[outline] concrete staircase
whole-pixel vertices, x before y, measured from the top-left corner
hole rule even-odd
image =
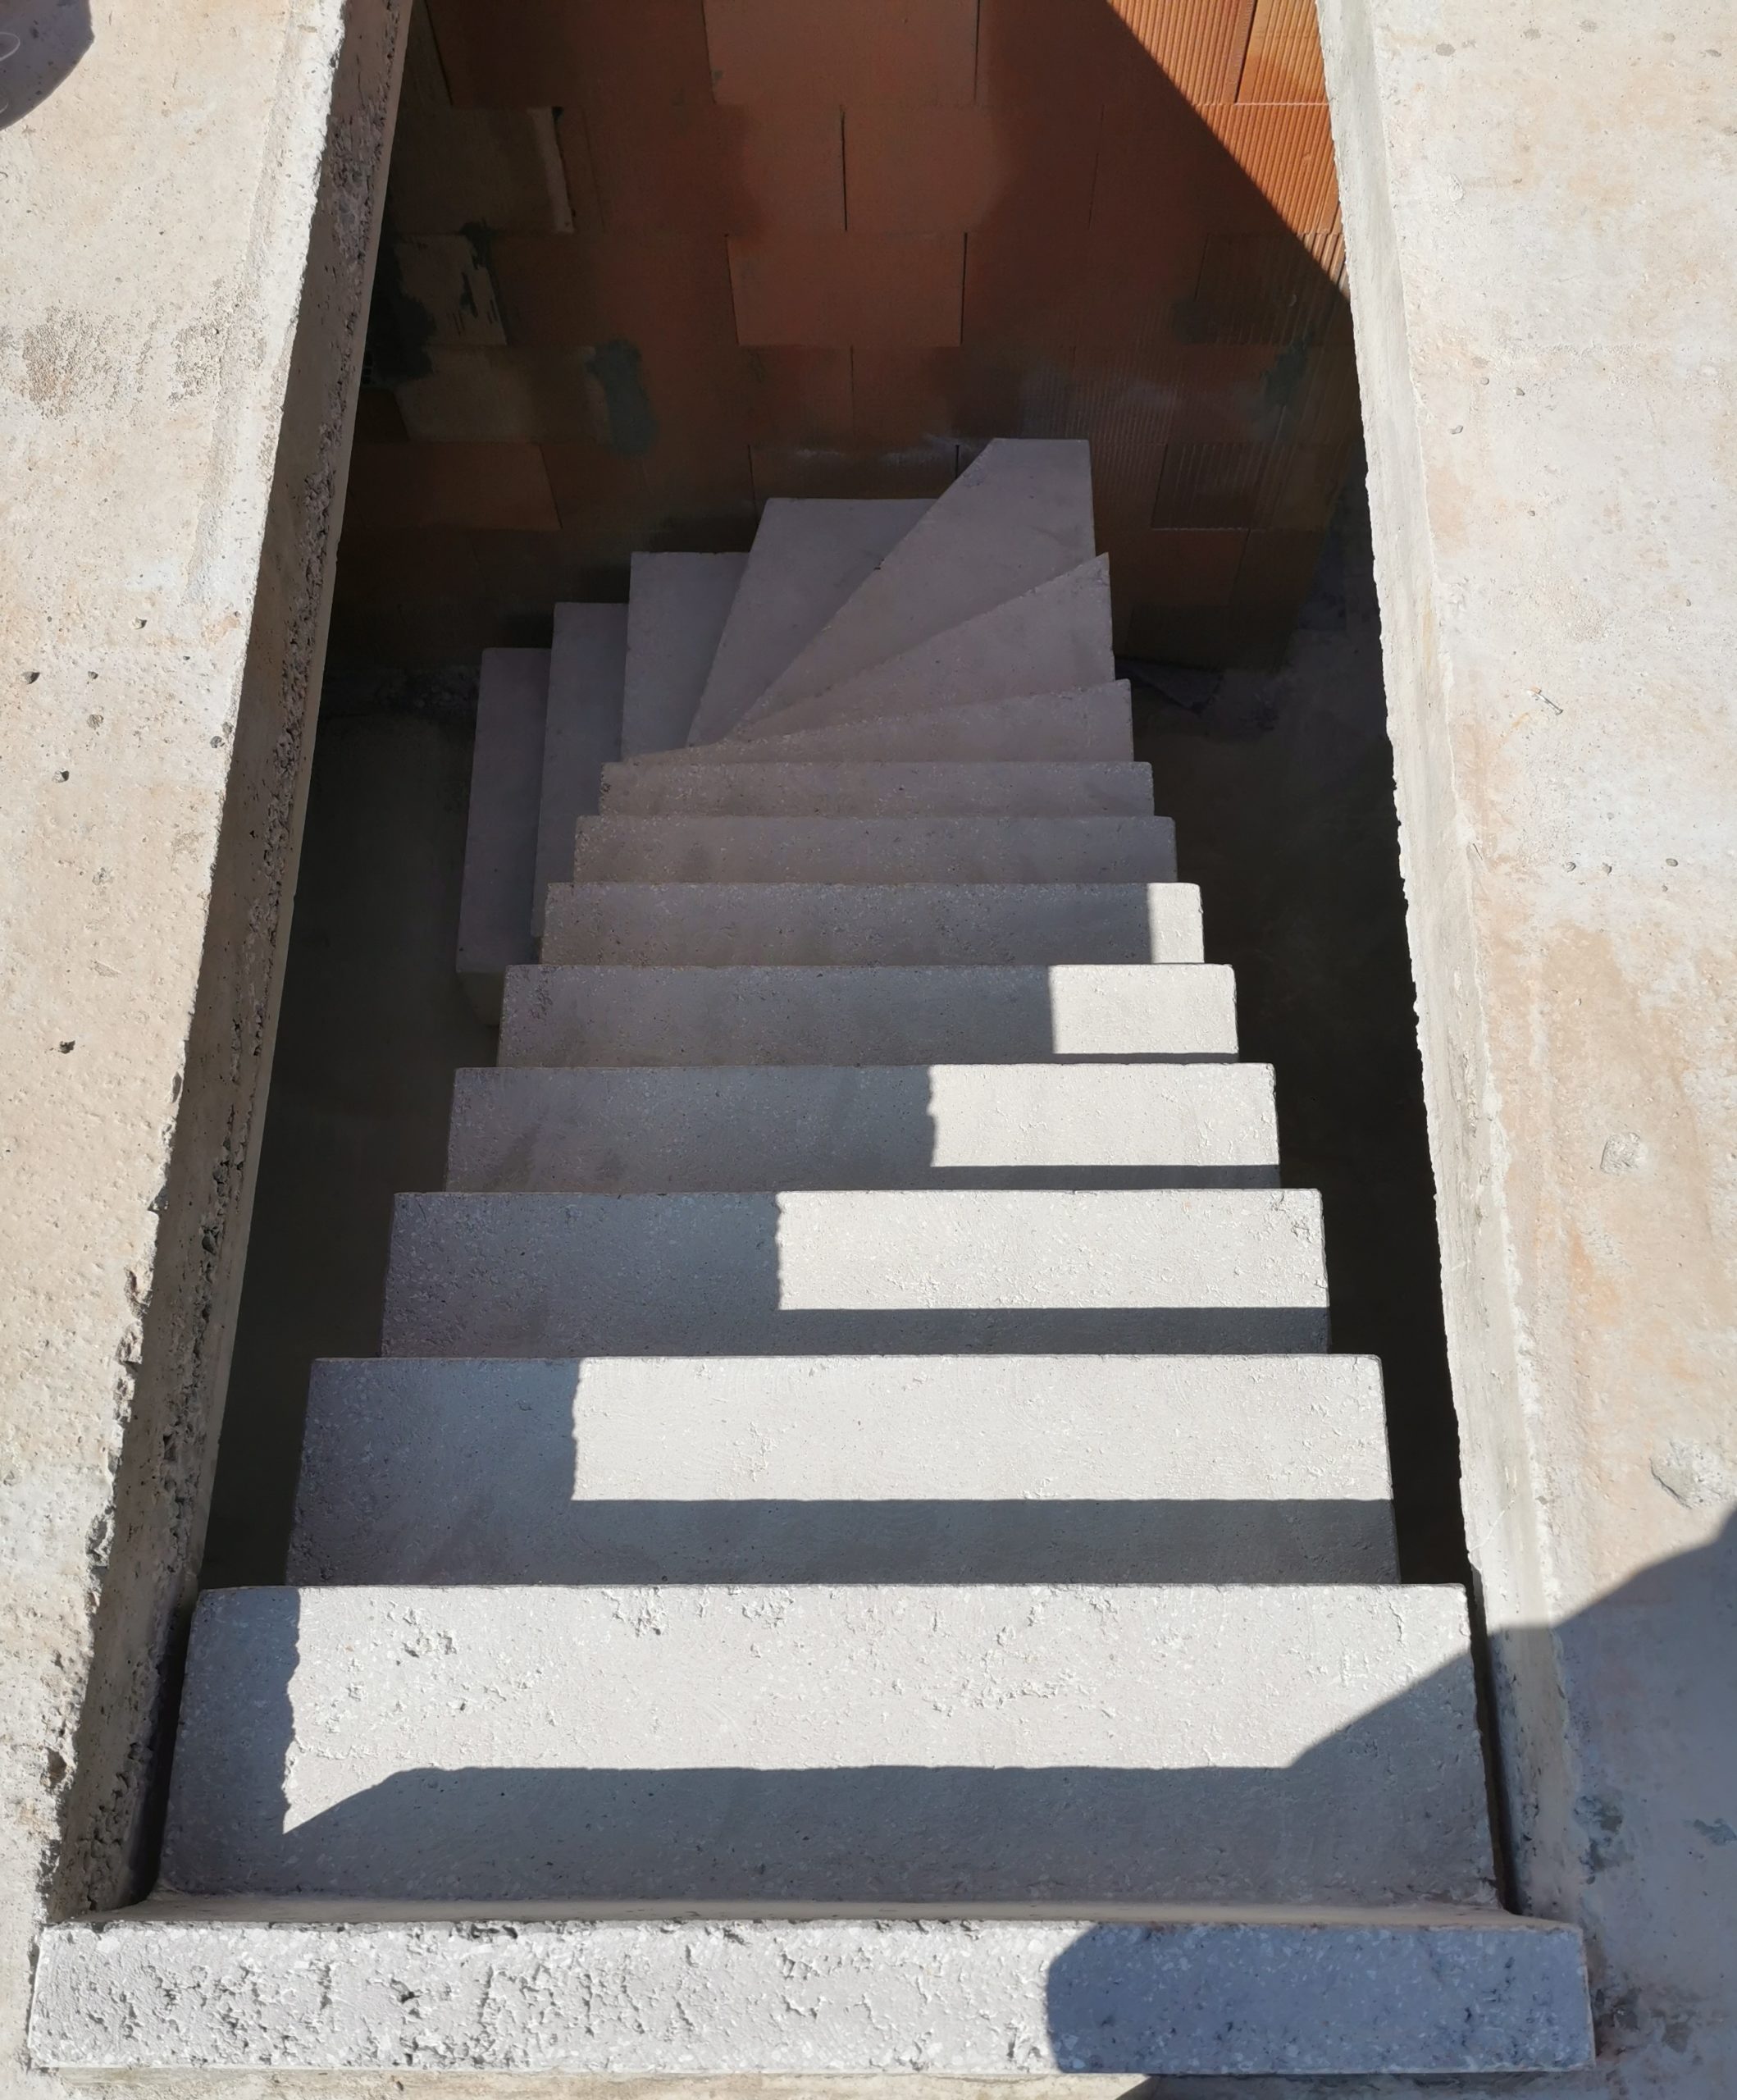
[[[1229,975],[1203,961],[1198,895],[1182,884],[1114,673],[1083,445],[1001,442],[934,504],[772,503],[750,556],[640,556],[630,608],[561,607],[551,651],[492,651],[484,664],[460,965],[501,1028],[499,1066],[458,1076],[445,1191],[400,1199],[379,1361],[322,1363],[314,1375],[288,1588],[207,1594],[193,1631],[158,1897],[136,1912],[50,1933],[37,1999],[38,2053],[69,2066],[626,2073],[1488,2073],[1569,2067],[1590,2048],[1578,1936],[1498,1907],[1463,1596],[1397,1583],[1378,1367],[1330,1354],[1319,1203],[1280,1185],[1270,1073],[1238,1063]]]

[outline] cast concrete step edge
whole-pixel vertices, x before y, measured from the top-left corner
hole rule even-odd
[[[1083,440],[1001,441],[992,441],[778,677],[770,681],[743,719],[756,719],[827,692],[1090,560],[1095,551],[1089,446]]]
[[[631,555],[622,743],[624,756],[684,746],[748,558],[744,553],[635,553]]]
[[[577,817],[597,810],[604,765],[621,757],[622,716],[626,668],[627,609],[621,605],[564,603],[555,607],[538,819],[532,905],[534,931],[541,934],[548,886],[569,874]]]
[[[1115,680],[1107,558],[1098,557],[814,696],[746,719],[724,741],[731,746],[847,721],[923,712],[980,700],[1082,690]]]
[[[259,1588],[204,1592],[194,1614],[164,1834],[162,1880],[186,1894],[451,1901],[852,1902],[1492,1903],[1494,1892],[1465,1599],[1455,1586],[921,1584]]]
[[[1128,760],[1133,756],[1129,690],[1125,682],[1112,682],[1078,692],[1033,695],[964,703],[936,712],[864,720],[751,741],[726,738],[677,753],[641,755],[640,766],[722,764],[733,767],[749,763],[818,759],[936,760],[985,759],[1014,761],[1041,760]]]
[[[1326,1349],[1329,1319],[1319,1202],[1314,1192],[1292,1189],[1019,1190],[996,1189],[617,1195],[435,1193],[399,1195],[394,1207],[382,1325],[383,1355],[537,1357],[591,1354],[822,1354],[837,1351],[1074,1353],[1284,1354]]]
[[[600,883],[555,885],[549,891],[541,956],[548,963],[724,964],[1060,964],[1199,961],[1203,950],[1199,897],[1193,885],[1178,884],[783,883]]]
[[[1271,1068],[1249,1064],[1105,1063],[687,1066],[665,1065],[638,1069],[496,1067],[461,1070],[455,1076],[445,1182],[449,1190],[613,1193],[991,1186],[1276,1186],[1279,1157]]]
[[[796,762],[647,767],[619,764],[604,769],[600,809],[604,815],[770,816],[1151,815],[1154,808],[1151,767],[1144,764],[985,760],[976,762]]]
[[[700,743],[729,729],[930,507],[927,500],[811,500],[772,498],[764,507],[752,548],[690,729],[688,741]]]
[[[1593,2039],[1581,1937],[1572,1927],[1459,1906],[1238,1912],[1104,1906],[1065,1919],[985,1906],[927,1915],[657,1915],[648,1906],[623,1906],[615,1915],[551,1915],[551,1906],[492,1906],[489,1918],[334,1916],[330,1905],[208,1904],[165,1895],[135,1909],[49,1927],[43,1938],[29,2034],[33,2061],[67,2073],[139,2070],[445,2072],[701,2078],[721,2096],[763,2094],[764,2076],[931,2073],[991,2079],[1079,2073],[1151,2076],[1470,2075],[1571,2070],[1591,2061]]]
[[[1174,880],[1176,870],[1174,825],[1157,816],[883,816],[627,815],[580,819],[571,873],[577,883],[1144,883]]]
[[[1379,1365],[1369,1358],[837,1357],[800,1358],[599,1358],[549,1362],[413,1359],[321,1361],[312,1379],[287,1579],[298,1583],[1019,1582],[1368,1583],[1397,1580]]]
[[[460,899],[456,966],[469,999],[484,1020],[499,1021],[504,970],[536,959],[536,946],[532,924],[536,852],[549,678],[549,650],[490,648],[482,652]]]
[[[508,971],[497,1056],[500,1066],[692,1066],[1028,1062],[1053,1057],[1233,1058],[1237,1050],[1233,975],[1227,966],[1196,963],[1176,965],[1018,966],[548,966]]]

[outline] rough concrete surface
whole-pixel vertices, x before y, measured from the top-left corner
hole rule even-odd
[[[659,815],[858,816],[1002,815],[1151,815],[1154,806],[1149,766],[1099,763],[986,760],[977,763],[819,762],[648,768],[622,765],[605,768],[600,808],[604,815]]]
[[[855,1358],[327,1360],[314,1367],[288,1574],[296,1582],[1379,1582],[1394,1579],[1380,1369],[1368,1359],[1322,1356],[1251,1358]]]
[[[1729,988],[1737,975],[1737,730],[1730,667],[1737,657],[1737,87],[1726,6],[1529,11],[1498,0],[1323,0],[1321,13],[1369,443],[1374,539],[1443,1249],[1448,1337],[1461,1428],[1469,1547],[1493,1641],[1497,1733],[1518,1894],[1527,1908],[1584,1924],[1606,2069],[1585,2091],[1691,2100],[1737,2091],[1736,1618],[1731,1605],[1737,1468],[1730,1401],[1737,1367],[1737,1064]]]
[[[498,1059],[503,1066],[829,1064],[914,1065],[1083,1057],[1229,1058],[1237,1052],[1233,974],[1218,965],[1175,965],[900,967],[886,964],[809,968],[786,965],[640,968],[572,966],[516,970],[508,973]]]
[[[6,1024],[0,1090],[8,1189],[0,1239],[3,1459],[0,1459],[0,2087],[19,2091],[32,1943],[41,1920],[136,1894],[157,1769],[154,1732],[198,1555],[239,1276],[308,755],[308,710],[318,673],[394,82],[399,10],[389,0],[263,0],[216,19],[208,6],[171,0],[146,11],[100,4],[13,14],[24,44],[5,66],[0,212],[8,304],[0,340],[0,403],[9,455],[0,772],[7,847],[0,915]]]
[[[850,722],[753,740],[726,738],[678,753],[648,755],[645,762],[668,764],[774,762],[793,760],[887,760],[955,759],[1121,760],[1133,755],[1128,687],[1121,682],[1111,682],[1082,692],[1042,694],[962,703],[937,712]]]
[[[71,2068],[146,2056],[166,2068],[203,2061],[230,2069],[227,2093],[264,2089],[235,2075],[253,2065],[361,2066],[447,2075],[439,2091],[509,2093],[535,2100],[594,2093],[694,2100],[719,2093],[790,2100],[820,2090],[835,2100],[982,2100],[1012,2091],[1031,2100],[1090,2100],[1126,2089],[1119,2065],[1157,2070],[1141,2093],[1249,2091],[1186,2075],[1201,2070],[1349,2073],[1394,2057],[1427,2072],[1574,2064],[1587,2052],[1584,1972],[1573,1934],[1486,1912],[1187,1915],[1103,1912],[1080,1920],[898,1917],[743,1920],[512,1918],[459,1924],[335,1917],[335,1906],[271,1905],[271,1922],[171,1899],[142,1920],[66,1929],[52,1946],[37,2016],[38,2048]],[[421,2080],[357,2078],[335,2089],[358,2095],[421,2090]],[[890,2059],[901,2066],[889,2079],[828,2075]],[[1327,2088],[1350,2098],[1400,2089],[1360,2079]],[[331,2082],[292,2079],[270,2090],[331,2093]],[[462,2077],[473,2066],[520,2074],[499,2081]],[[601,2073],[547,2083],[525,2072]],[[1284,2093],[1320,2092],[1286,2078]]]
[[[1463,1593],[1448,1586],[827,1584],[263,1589],[204,1592],[195,1614],[164,1841],[162,1882],[185,1894],[321,1895],[365,1900],[928,1902],[1396,1903],[1490,1901],[1491,1860]]]
[[[745,554],[635,553],[631,558],[622,737],[624,756],[684,746],[748,559]]]

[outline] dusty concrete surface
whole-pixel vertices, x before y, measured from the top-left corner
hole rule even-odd
[[[7,308],[0,336],[0,400],[9,453],[0,760],[7,861],[0,898],[4,1010],[0,1132],[9,1181],[1,1230],[0,1623],[6,1630],[0,1717],[0,2087],[19,2089],[34,1938],[43,1918],[127,1897],[150,1836],[157,1722],[196,1562],[251,1189],[255,1117],[270,1060],[282,902],[294,877],[310,686],[324,641],[333,504],[345,462],[380,172],[390,132],[399,25],[394,0],[318,0],[228,10],[171,0],[145,11],[104,4],[15,11],[0,191]]]
[[[1517,1887],[1526,1907],[1586,1926],[1605,2067],[1587,2091],[1704,2100],[1737,2090],[1737,1614],[1732,1594],[1737,1106],[1730,998],[1737,911],[1737,740],[1730,672],[1737,651],[1737,86],[1728,7],[1537,11],[1498,0],[1322,0],[1323,30],[1347,225],[1408,898],[1443,1245],[1448,1337],[1463,1445],[1469,1543],[1496,1654],[1498,1734]]]

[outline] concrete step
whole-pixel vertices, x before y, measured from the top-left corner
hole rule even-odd
[[[948,1905],[942,1913],[767,1915],[691,1905],[672,1915],[552,1915],[547,1904],[476,1919],[285,1915],[286,1906],[156,1899],[132,1911],[48,1927],[36,1973],[29,2046],[35,2064],[66,2070],[508,2073],[616,2077],[929,2074],[1004,2083],[1010,2075],[1115,2072],[1129,2079],[1276,2075],[1494,2074],[1571,2070],[1589,2061],[1593,2048],[1581,1939],[1575,1929],[1480,1907],[1262,1911],[1077,1906],[1070,1920]]]
[[[1083,440],[1027,441],[997,440],[987,445],[755,702],[746,719],[816,696],[1089,560],[1095,552],[1089,448]]]
[[[498,1056],[502,1066],[927,1065],[1073,1057],[1231,1058],[1237,1051],[1233,974],[1224,966],[1197,964],[1137,966],[551,967],[517,969],[508,972]]]
[[[1169,819],[1149,815],[1106,817],[789,816],[600,815],[579,821],[572,872],[577,883],[1093,883],[1166,882],[1176,876],[1174,826]]]
[[[1145,764],[993,761],[955,763],[832,761],[645,766],[618,764],[604,769],[600,810],[604,815],[774,816],[1066,816],[1151,815],[1154,806],[1151,767]]]
[[[1250,1064],[1102,1063],[896,1066],[471,1069],[456,1074],[445,1180],[449,1189],[603,1192],[958,1187],[1261,1187],[1278,1184],[1278,1140],[1270,1067]]]
[[[555,609],[537,827],[532,908],[534,931],[543,929],[548,884],[564,879],[571,870],[572,847],[579,816],[597,811],[604,765],[620,758],[628,614],[625,605],[563,603]]]
[[[791,662],[930,507],[927,500],[773,499],[765,503],[748,562],[689,733],[689,742],[700,743],[727,730]]]
[[[1493,1901],[1483,1772],[1462,1594],[1448,1588],[896,1586],[289,1589],[207,1591],[194,1614],[162,1862],[164,1882],[185,1892],[454,1901],[1244,1903]]]
[[[1232,1189],[1092,1191],[951,1190],[613,1195],[427,1194],[399,1196],[395,1207],[383,1317],[383,1354],[523,1357],[600,1354],[817,1354],[832,1351],[1277,1353],[1325,1349],[1328,1323],[1318,1198],[1309,1190]]]
[[[707,964],[982,964],[1198,961],[1202,953],[1198,892],[1183,884],[664,883],[557,884],[549,892],[542,956],[550,963]]]
[[[1397,1580],[1379,1369],[1372,1358],[1110,1357],[609,1358],[545,1362],[410,1359],[323,1361],[312,1379],[287,1579],[298,1583],[859,1582],[1377,1582]]]
[[[468,997],[485,1020],[499,1020],[504,971],[536,957],[532,911],[536,841],[549,690],[550,651],[530,649],[490,649],[482,653],[460,902],[456,964]]]
[[[631,556],[622,746],[625,756],[684,746],[748,559],[744,553],[635,553]]]
[[[923,712],[975,701],[1086,689],[1115,679],[1107,559],[1098,557],[811,697],[770,708],[741,723],[728,738],[732,744],[853,720]]]
[[[642,765],[716,763],[727,765],[809,760],[1128,760],[1133,755],[1131,705],[1126,682],[1110,682],[1082,692],[1033,695],[969,702],[928,713],[846,723],[832,728],[691,746],[685,753],[642,756]]]

